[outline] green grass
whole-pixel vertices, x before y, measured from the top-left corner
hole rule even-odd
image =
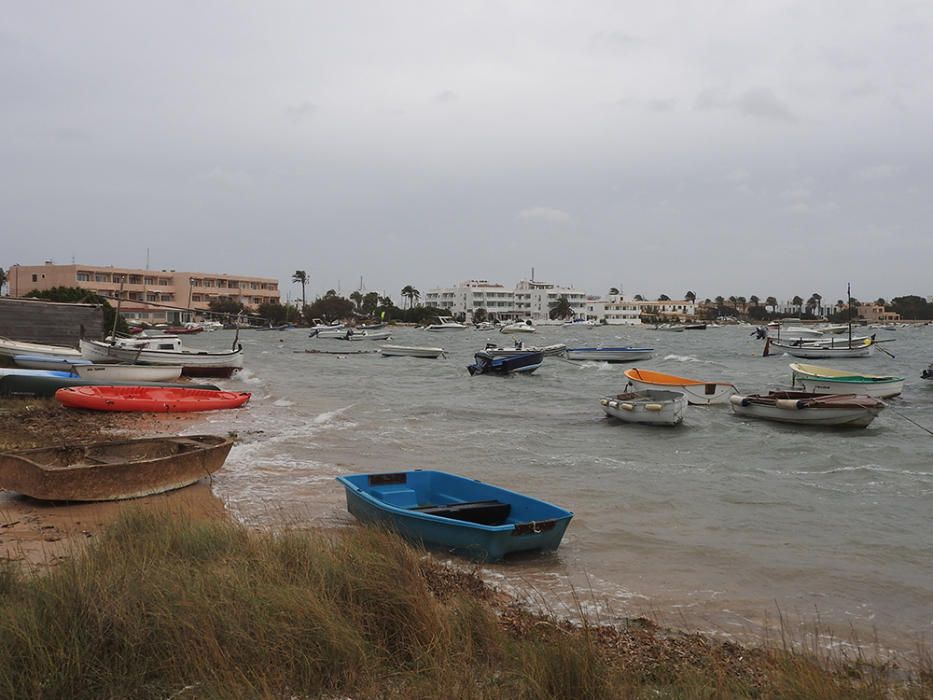
[[[476,698],[784,698],[921,698],[932,685],[912,685],[882,672],[845,673],[800,655],[717,644],[693,635],[670,638],[652,629],[613,630],[573,626],[522,612],[496,598],[469,575],[444,568],[390,534],[362,527],[339,532],[255,532],[231,522],[199,522],[132,509],[96,542],[61,565],[41,574],[0,567],[0,697],[19,698]]]

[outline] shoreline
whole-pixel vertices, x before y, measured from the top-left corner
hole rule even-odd
[[[768,648],[784,647],[818,657],[872,664],[882,668],[913,662],[906,655],[892,654],[863,642],[857,644],[829,635],[838,643],[834,651],[816,643],[819,635],[802,639],[790,632],[790,639],[784,639],[786,620],[774,634],[764,633],[756,640],[733,641],[697,629],[695,625],[672,625],[645,615],[624,616],[608,624],[591,620],[582,603],[577,616],[555,612],[544,599],[534,602],[524,598],[515,585],[502,586],[471,567],[426,554],[442,588],[448,578],[473,590],[480,599],[492,602],[502,622],[521,635],[531,634],[536,623],[543,620],[568,630],[594,629],[604,644],[632,651],[633,645],[648,645],[653,656],[671,654],[695,658],[715,648],[739,665]],[[17,563],[34,572],[50,569],[79,554],[85,544],[96,539],[128,510],[171,513],[188,520],[235,521],[222,499],[214,494],[209,481],[201,481],[187,488],[138,499],[78,504],[48,503],[0,490],[0,560]],[[208,421],[198,414],[167,415],[103,414],[65,409],[52,400],[0,400],[0,450],[29,448],[50,442],[46,436],[54,436],[53,442],[87,442],[120,438],[130,434],[138,437],[176,434]],[[737,674],[755,673],[750,667],[743,667]],[[656,647],[659,643],[668,650],[661,654]],[[259,530],[276,530],[277,526],[264,526]]]

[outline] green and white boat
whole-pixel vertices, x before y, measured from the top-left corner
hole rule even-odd
[[[854,394],[879,398],[893,397],[902,393],[905,378],[891,375],[881,375],[865,374],[802,363],[791,363],[794,386],[800,386],[806,392],[817,394]]]

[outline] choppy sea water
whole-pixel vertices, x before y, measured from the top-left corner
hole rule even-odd
[[[353,522],[335,476],[346,473],[425,467],[453,471],[528,493],[572,509],[576,514],[558,552],[484,567],[483,574],[496,583],[571,617],[581,610],[604,621],[647,613],[663,622],[736,638],[757,637],[781,615],[791,634],[818,627],[841,640],[877,641],[880,650],[910,651],[933,630],[933,437],[906,419],[933,429],[933,381],[920,380],[920,373],[933,359],[933,327],[879,333],[897,339],[871,358],[820,362],[872,373],[895,373],[908,377],[905,391],[865,430],[827,430],[740,419],[727,406],[689,407],[684,425],[674,428],[625,425],[604,418],[597,399],[623,389],[625,365],[568,362],[550,358],[533,376],[470,377],[465,367],[488,339],[510,343],[512,336],[469,330],[447,334],[400,328],[392,337],[393,344],[444,346],[448,359],[383,358],[378,354],[305,354],[306,347],[349,352],[377,348],[378,343],[309,339],[306,331],[241,332],[246,369],[224,385],[254,392],[247,410],[209,414],[189,432],[237,430],[241,439],[214,480],[214,491],[237,518],[256,525],[278,522],[337,527]],[[673,333],[640,328],[603,327],[595,329],[542,328],[525,343],[567,342],[571,346],[632,344],[656,348],[655,359],[637,365],[704,380],[725,379],[749,393],[790,386],[789,356],[761,357],[762,346],[744,326]],[[220,347],[232,342],[232,330],[194,337],[191,346]]]

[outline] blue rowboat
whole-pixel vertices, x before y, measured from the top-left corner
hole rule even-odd
[[[478,374],[496,374],[529,373],[533,372],[542,364],[544,356],[542,352],[522,352],[501,356],[493,355],[485,351],[481,351],[474,354],[474,364],[467,366],[471,376]]]
[[[361,521],[385,525],[409,539],[463,553],[481,560],[496,561],[513,552],[557,549],[573,515],[571,511],[537,499],[473,479],[436,470],[415,470],[395,473],[361,474],[336,477],[346,490],[348,511]]]
[[[18,376],[35,377],[39,376],[65,378],[75,376],[69,371],[32,369],[10,368],[0,368],[0,377],[7,376]]]
[[[77,357],[59,357],[47,355],[33,354],[34,355],[25,354],[13,356],[13,360],[17,366],[30,369],[43,370],[72,372],[73,365],[91,365],[92,361]]]

